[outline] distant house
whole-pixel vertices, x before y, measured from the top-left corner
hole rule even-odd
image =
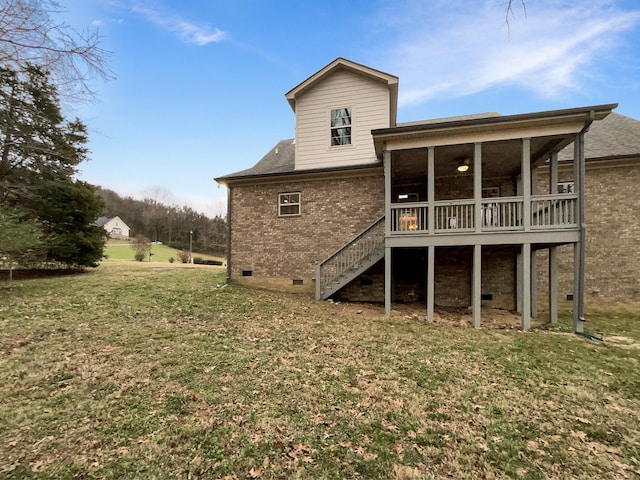
[[[122,239],[127,240],[129,239],[130,229],[124,221],[118,216],[110,218],[106,217],[100,217],[96,222],[96,226],[102,226],[109,234],[111,238],[116,239]]]
[[[283,289],[300,288],[315,289],[317,299],[335,297],[364,301],[384,301],[388,313],[393,303],[419,302],[425,304],[428,319],[434,319],[434,307],[471,307],[474,326],[480,326],[481,307],[507,308],[521,312],[523,329],[528,329],[539,304],[549,309],[551,320],[556,321],[559,301],[572,299],[575,331],[583,331],[584,300],[595,303],[613,296],[626,301],[639,299],[640,244],[636,184],[640,167],[640,122],[610,112],[617,104],[602,105],[504,116],[495,113],[402,123],[396,123],[398,77],[338,57],[285,95],[296,117],[295,139],[282,140],[253,167],[215,179],[228,188],[229,227],[228,276],[231,281]]]

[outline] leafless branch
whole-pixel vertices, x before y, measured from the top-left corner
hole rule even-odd
[[[507,0],[505,12],[505,22],[507,26],[509,35],[510,35],[510,18],[514,18],[513,6],[514,0]],[[525,17],[527,16],[527,12],[525,0],[520,0],[522,8],[524,12]]]
[[[110,53],[101,47],[99,33],[95,29],[79,32],[63,21],[58,20],[64,12],[57,0],[0,0],[0,65],[18,71],[23,71],[27,65],[37,65],[49,72],[61,95],[77,98],[89,98],[94,95],[89,83],[97,77],[107,81],[116,77],[109,66]]]

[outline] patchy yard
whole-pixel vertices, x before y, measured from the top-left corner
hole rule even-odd
[[[510,328],[473,330],[455,321],[426,322],[401,310],[388,320],[379,306],[336,304],[234,286],[217,288],[225,280],[222,269],[156,269],[113,263],[88,274],[0,283],[0,478],[310,478],[542,478],[637,478],[640,473],[640,316],[606,313],[592,318],[587,330],[605,336],[604,346],[571,334],[568,317],[557,326],[524,333]]]

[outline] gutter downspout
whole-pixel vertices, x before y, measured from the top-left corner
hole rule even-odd
[[[579,145],[577,162],[579,162],[578,188],[579,194],[578,200],[579,220],[579,241],[580,245],[579,250],[578,296],[576,319],[574,326],[575,333],[583,333],[583,325],[586,320],[584,316],[585,269],[586,236],[585,193],[585,178],[586,172],[584,146],[584,136],[588,131],[595,118],[595,111],[591,110],[589,113],[589,117],[578,136]]]

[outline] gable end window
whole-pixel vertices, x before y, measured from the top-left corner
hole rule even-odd
[[[351,129],[352,131],[352,117],[351,108],[340,108],[331,110],[331,146],[350,145],[352,142]]]
[[[278,207],[279,216],[293,216],[300,215],[301,211],[300,209],[301,205],[301,195],[299,191],[294,193],[279,193],[278,198],[279,209]]]

